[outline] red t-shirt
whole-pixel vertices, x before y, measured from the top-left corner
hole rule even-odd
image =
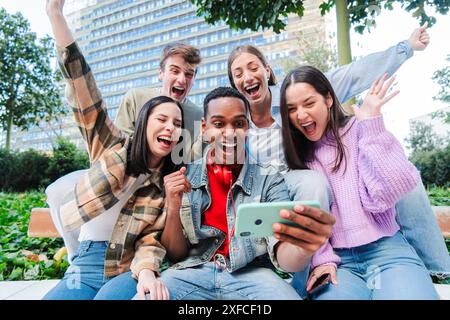
[[[229,239],[227,219],[226,210],[228,193],[232,185],[236,180],[243,165],[234,165],[230,166],[224,165],[214,165],[208,164],[207,166],[208,178],[211,196],[211,205],[205,212],[203,215],[203,224],[219,229],[226,234],[225,240],[221,246],[216,252],[216,254],[221,254],[225,257],[228,257],[229,251]],[[232,174],[227,173],[223,171],[231,172]]]

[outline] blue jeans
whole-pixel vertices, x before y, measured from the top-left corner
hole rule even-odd
[[[397,215],[397,221],[400,226],[402,232],[408,241],[413,247],[431,274],[441,279],[450,277],[450,257],[443,237],[431,207],[427,193],[421,181],[413,190],[402,198],[396,205]]]
[[[397,215],[397,220],[403,233],[408,241],[413,247],[427,268],[431,275],[441,278],[450,277],[450,257],[440,230],[433,212],[425,189],[421,181],[413,190],[402,198],[396,205]],[[331,191],[328,183],[326,179],[321,173],[311,170],[291,170],[284,175],[285,181],[288,187],[291,200],[319,200],[322,209],[328,211],[333,200]]]
[[[62,280],[51,290],[44,296],[43,300],[130,300],[136,293],[137,281],[131,277],[131,272],[126,272],[114,277],[109,278],[104,276],[104,260],[108,242],[104,242],[82,241],[72,259],[72,263],[66,272]]]
[[[430,300],[439,298],[427,270],[416,252],[401,233],[397,232],[394,236],[382,238],[370,244],[348,249],[335,249],[335,253],[340,256],[341,262],[337,271],[337,285],[329,284],[321,291],[313,295],[311,299],[325,300]]]
[[[168,269],[161,273],[161,280],[168,289],[172,300],[298,300],[300,298],[293,288],[270,269],[266,268],[248,266],[231,273],[227,272],[213,262],[209,262],[205,264],[191,268],[181,269]]]

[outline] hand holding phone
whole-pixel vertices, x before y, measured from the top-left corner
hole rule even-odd
[[[317,293],[324,289],[330,282],[335,285],[337,285],[336,266],[329,264],[331,265],[322,265],[315,268],[311,273],[308,280],[306,288],[307,292],[312,295]]]
[[[240,205],[237,209],[235,229],[235,236],[245,238],[247,237],[258,238],[273,236],[274,231],[272,226],[276,223],[280,223],[291,226],[299,227],[299,225],[287,219],[280,218],[280,211],[284,209],[293,210],[296,205],[305,205],[319,208],[320,206],[317,201],[286,201],[284,202],[245,203]]]

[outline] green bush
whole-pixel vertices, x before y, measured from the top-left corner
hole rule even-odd
[[[30,149],[23,152],[9,152],[0,148],[0,190],[7,192],[23,192],[29,190],[34,190],[44,188],[54,181],[67,174],[76,170],[89,168],[89,161],[87,152],[78,150],[74,144],[69,141],[60,138],[53,150],[53,154],[50,156]]]
[[[46,172],[48,167],[49,159],[50,158],[46,155],[31,149],[20,153],[16,153],[16,157],[10,174],[9,181],[6,181],[6,185],[3,189],[18,192],[23,192],[27,190],[35,190],[43,187],[47,177]]]
[[[411,162],[416,166],[421,173],[421,176],[424,184],[430,186],[450,186],[450,144],[445,147],[440,149],[428,150],[422,150],[413,152],[410,158]]]
[[[50,180],[52,182],[65,175],[71,172],[89,167],[89,160],[87,152],[82,151],[78,150],[74,144],[67,140],[63,139],[58,139],[56,147],[53,150],[53,155],[50,160],[47,171],[47,176]]]
[[[9,152],[5,149],[0,148],[0,189],[2,190],[6,190],[6,186],[7,186],[12,177],[12,168],[13,168],[16,157],[14,153]]]
[[[427,190],[431,205],[436,206],[450,206],[450,187],[432,187]]]
[[[68,266],[67,258],[65,257],[58,262],[53,259],[54,254],[64,245],[62,239],[40,238],[30,238],[27,234],[31,209],[35,207],[46,207],[45,198],[43,192],[29,192],[20,194],[8,193],[0,193],[0,281],[5,280],[37,280],[61,278]]]

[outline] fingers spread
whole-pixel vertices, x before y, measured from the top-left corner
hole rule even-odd
[[[398,90],[394,92],[388,96],[383,99],[382,104],[385,104],[386,103],[394,97],[399,94],[400,91]]]
[[[386,94],[390,87],[391,87],[395,80],[395,75],[391,77],[386,84],[387,85],[384,85],[381,89],[380,93],[380,97],[383,98]]]
[[[381,90],[388,75],[386,74],[388,73],[384,73],[384,74],[379,80],[375,88],[375,94],[378,94]]]

